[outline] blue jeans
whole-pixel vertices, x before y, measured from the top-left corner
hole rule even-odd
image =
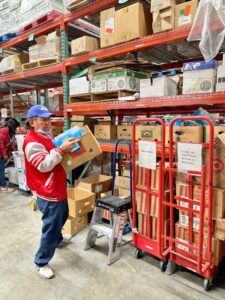
[[[4,157],[0,157],[0,186],[5,187],[6,187],[5,172],[5,162]]]
[[[68,201],[66,200],[59,202],[52,202],[42,199],[38,197],[37,200],[37,205],[39,209],[42,213],[42,222],[43,220],[42,234],[39,248],[35,256],[35,260],[34,261],[36,265],[40,267],[48,264],[52,258],[55,252],[56,247],[60,243],[63,238],[61,232],[62,228],[66,221],[68,217]]]

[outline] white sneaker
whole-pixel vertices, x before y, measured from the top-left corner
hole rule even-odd
[[[49,279],[53,278],[54,277],[54,273],[52,269],[48,266],[50,265],[46,265],[42,267],[40,267],[36,266],[39,274],[42,278]]]
[[[57,245],[57,248],[62,248],[69,244],[72,238],[72,236],[71,235],[68,235],[64,236],[62,241]]]

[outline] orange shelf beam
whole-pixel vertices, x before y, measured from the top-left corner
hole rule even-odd
[[[0,83],[6,82],[15,81],[22,79],[30,78],[33,77],[46,75],[50,74],[57,73],[61,72],[62,68],[62,63],[58,63],[60,64],[56,64],[49,66],[42,67],[34,69],[28,71],[20,72],[13,74],[6,75],[2,76],[0,76]]]
[[[129,52],[134,52],[148,48],[156,47],[156,46],[173,42],[184,39],[186,39],[190,31],[191,27],[189,26],[164,32],[157,34],[149,35],[149,36],[138,39],[125,43],[95,51],[87,54],[81,55],[76,57],[72,57],[65,59],[63,63],[66,68],[72,67],[72,66],[84,63],[89,62],[91,58],[95,57],[97,60],[101,60],[119,55],[125,54]]]
[[[105,111],[112,110],[116,111],[133,110],[139,110],[155,108],[164,107],[177,107],[181,106],[184,107],[198,105],[196,106],[204,105],[225,104],[225,92],[214,92],[216,93],[195,94],[183,95],[168,97],[158,97],[142,99],[135,101],[120,101],[114,100],[116,101],[100,102],[102,101],[96,102],[90,102],[70,104],[66,105],[65,110],[66,115],[80,114],[89,113],[95,111]]]

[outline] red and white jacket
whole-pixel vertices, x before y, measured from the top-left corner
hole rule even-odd
[[[60,148],[55,148],[51,136],[48,134],[45,135],[31,130],[28,133],[23,145],[23,149],[25,154],[25,160],[27,183],[28,187],[32,190],[35,195],[49,201],[59,202],[67,199],[67,189],[66,174],[63,168],[60,163],[64,154]]]

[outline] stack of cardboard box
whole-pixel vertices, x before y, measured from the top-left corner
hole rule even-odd
[[[158,237],[158,222],[159,212],[161,208],[159,202],[159,195],[158,197],[159,189],[159,167],[155,170],[149,170],[139,166],[138,162],[136,162],[136,177],[137,187],[145,190],[149,190],[153,193],[149,197],[148,192],[136,191],[135,198],[136,196],[136,201],[138,216],[138,231],[143,235],[149,235],[147,236],[155,241]],[[164,234],[167,235],[169,234],[169,206],[164,206],[164,220],[165,218],[164,227]],[[168,172],[165,175],[165,186],[164,201],[169,201],[169,194],[168,189],[169,185],[169,181]],[[147,223],[147,212],[148,202],[150,209],[150,232],[148,232]],[[147,181],[151,176],[151,183]],[[147,172],[151,172],[151,175],[148,175]]]
[[[152,23],[151,15],[147,7],[141,3],[138,2],[133,4],[115,11],[115,8],[111,8],[101,12],[100,16],[101,38],[101,48],[103,48],[115,44],[120,43],[152,34],[151,21]]]
[[[175,224],[175,229],[176,238],[181,241],[185,243],[190,243],[194,246],[198,245],[199,234],[200,224],[200,208],[201,186],[196,184],[191,187],[188,182],[184,182],[178,181],[176,184],[176,195],[182,199],[176,201],[178,205],[185,208],[189,208],[189,203],[184,199],[192,199],[195,201],[192,207],[196,212],[195,213],[191,213],[184,209],[179,209],[179,221]],[[213,188],[213,203],[212,210],[213,224],[211,224],[213,233],[212,243],[213,259],[213,264],[218,265],[225,253],[225,218],[225,189],[221,188]],[[208,210],[207,206],[204,210],[203,229],[204,238],[203,239],[203,255],[204,257],[207,250],[208,236]],[[206,187],[205,200],[205,204],[208,205],[209,201],[209,191]],[[189,251],[188,247],[177,243],[177,247],[185,251]],[[189,226],[192,226],[193,230],[192,236],[190,236]],[[191,250],[192,254],[196,254],[196,250]]]
[[[62,233],[64,234],[68,234],[72,236],[79,232],[80,231],[87,226],[88,222],[88,217],[87,213],[93,211],[95,204],[95,194],[89,191],[84,190],[77,188],[71,188],[67,190],[68,199],[69,211],[69,216],[63,228]]]
[[[36,45],[30,47],[29,50],[29,62],[31,63],[46,60],[60,60],[61,58],[61,39],[58,32],[56,31],[46,35],[40,36],[35,39],[36,43]]]

